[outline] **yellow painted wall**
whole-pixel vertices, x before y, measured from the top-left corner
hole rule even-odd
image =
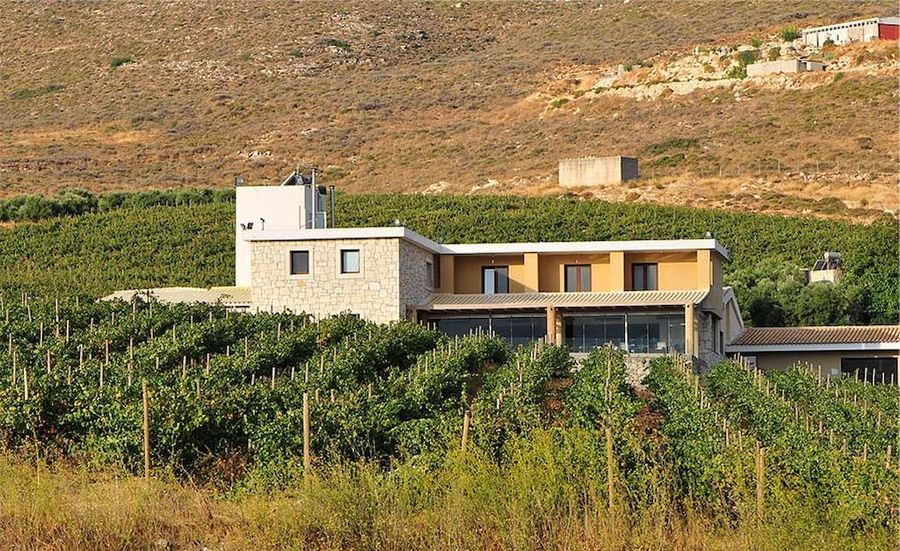
[[[440,286],[435,289],[435,292],[440,293],[455,293],[455,257],[452,255],[440,255],[439,257],[441,274]]]
[[[509,266],[509,293],[515,293],[525,292],[527,283],[534,280],[534,276],[527,273],[532,264],[526,264],[524,255],[502,255],[468,256],[458,255],[455,259],[454,279],[455,293],[460,294],[480,294],[482,290],[482,267],[487,266]]]
[[[567,254],[563,255],[543,254],[539,256],[539,291],[544,292],[563,292],[565,288],[565,265],[591,265],[591,291],[596,292],[609,291],[614,290],[613,283],[610,279],[610,259],[608,254]]]
[[[625,290],[632,290],[631,271],[632,263],[658,263],[658,290],[689,290],[698,288],[698,270],[709,269],[698,265],[697,253],[693,252],[679,253],[626,253],[624,262]]]
[[[494,265],[509,265],[510,293],[533,292],[562,292],[564,288],[564,266],[571,264],[590,264],[592,291],[601,292],[631,290],[631,267],[632,263],[653,262],[658,264],[658,290],[686,290],[722,287],[721,257],[708,251],[694,252],[650,253],[628,253],[616,252],[596,254],[544,254],[530,253],[515,255],[442,255],[441,260],[441,285],[439,292],[452,292],[460,294],[480,294],[482,289],[482,267]],[[721,310],[721,299],[716,310]]]

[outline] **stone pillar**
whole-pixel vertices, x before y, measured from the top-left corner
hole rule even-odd
[[[564,342],[564,317],[561,312],[557,311],[555,318],[556,329],[555,327],[556,340],[554,344],[558,346],[562,346]]]
[[[685,306],[685,353],[691,357],[699,357],[699,342],[697,337],[697,333],[695,315],[695,304],[689,304]]]
[[[556,320],[557,314],[556,308],[552,306],[547,306],[547,318],[546,339],[548,343],[555,344],[557,339],[557,324]]]

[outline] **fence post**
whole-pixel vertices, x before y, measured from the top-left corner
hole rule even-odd
[[[150,477],[150,445],[149,422],[149,400],[147,380],[145,378],[142,382],[142,395],[143,417],[143,441],[144,463],[144,474],[145,480],[149,481]]]
[[[303,392],[303,456],[304,480],[308,480],[308,475],[310,471],[310,432],[309,399],[308,392]]]
[[[762,517],[764,513],[764,501],[765,493],[764,489],[765,483],[765,449],[761,447],[757,441],[756,448],[756,501],[757,513],[759,517]]]
[[[466,451],[470,425],[470,417],[471,415],[469,410],[466,410],[464,413],[461,446],[461,450],[464,454]]]
[[[607,476],[608,496],[608,510],[613,511],[615,496],[614,475],[614,465],[613,438],[611,429],[608,425],[605,429],[606,445]]]

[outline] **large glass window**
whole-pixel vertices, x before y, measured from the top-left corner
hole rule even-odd
[[[301,251],[290,251],[290,275],[309,275],[309,251],[303,250]]]
[[[359,249],[342,249],[340,253],[341,269],[341,273],[345,274],[354,273],[360,273],[360,253]]]
[[[487,266],[482,268],[483,277],[482,292],[485,294],[503,294],[509,292],[508,270],[508,266]]]
[[[437,319],[432,322],[438,330],[450,336],[464,336],[480,330],[487,334],[492,334],[504,339],[512,346],[524,345],[536,340],[546,337],[546,315],[496,315],[470,318],[445,318]]]
[[[438,330],[451,337],[458,336],[465,336],[480,331],[486,333],[490,332],[490,318],[486,317],[460,318],[447,318],[435,320],[434,322]]]
[[[658,286],[657,276],[658,266],[654,263],[637,263],[632,265],[632,290],[657,290]]]
[[[898,362],[897,358],[841,358],[841,370],[843,375],[855,378],[859,380],[865,380],[871,383],[882,384],[882,383],[894,385],[896,384],[898,374],[897,370],[898,366]]]
[[[587,292],[591,291],[591,272],[590,265],[565,265],[565,292]]]
[[[576,315],[564,316],[565,343],[574,352],[587,352],[596,347],[611,344],[616,348],[625,348],[625,328],[626,322],[624,314],[610,314],[608,315]]]
[[[682,313],[662,314],[613,314],[591,315],[564,315],[565,344],[574,352],[587,352],[596,347],[611,344],[616,347],[638,354],[662,354],[676,350],[684,353],[684,317]]]

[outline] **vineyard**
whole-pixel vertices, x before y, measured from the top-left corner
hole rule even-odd
[[[535,198],[484,196],[340,195],[337,206],[337,224],[344,227],[391,225],[395,219],[428,237],[443,242],[557,241],[697,238],[711,232],[732,251],[732,261],[725,266],[725,283],[734,287],[746,321],[755,325],[807,325],[892,323],[897,319],[898,267],[897,220],[888,216],[870,225],[701,209],[611,203],[563,198]],[[52,199],[11,199],[0,205],[0,221],[4,211],[41,219],[37,222],[18,222],[0,229],[0,289],[13,294],[25,292],[47,296],[81,294],[99,297],[119,289],[180,285],[195,286],[230,285],[234,276],[233,193],[178,190],[167,192],[92,194],[69,192]],[[838,286],[807,286],[804,271],[825,251],[840,251],[844,261],[844,278]]]
[[[244,516],[243,530],[262,517],[279,525],[277,539],[243,542],[234,546],[384,547],[417,548],[439,540],[445,548],[585,546],[639,536],[652,548],[695,529],[740,545],[764,533],[771,548],[806,546],[877,548],[889,546],[897,530],[900,475],[897,389],[847,380],[823,381],[803,366],[767,377],[729,360],[699,378],[680,357],[662,357],[652,361],[643,387],[635,388],[626,383],[626,362],[621,352],[601,347],[576,365],[566,349],[539,343],[514,349],[486,334],[454,339],[407,322],[378,326],[347,315],[319,320],[289,313],[239,315],[214,307],[94,301],[80,298],[40,299],[6,296],[0,311],[0,441],[5,457],[0,475],[47,481],[40,469],[75,465],[94,476],[150,477],[156,484],[197,488],[216,507],[237,507]],[[27,538],[24,517],[13,504],[0,515],[0,546],[15,547]],[[222,544],[212,528],[156,526],[180,545]],[[88,526],[73,542],[95,546],[101,537],[125,547],[146,547],[140,532],[116,534]],[[21,503],[28,486],[18,483],[0,490],[6,503]],[[304,519],[289,517],[291,501],[309,504]],[[285,511],[256,509],[260,500],[284,501]]]

